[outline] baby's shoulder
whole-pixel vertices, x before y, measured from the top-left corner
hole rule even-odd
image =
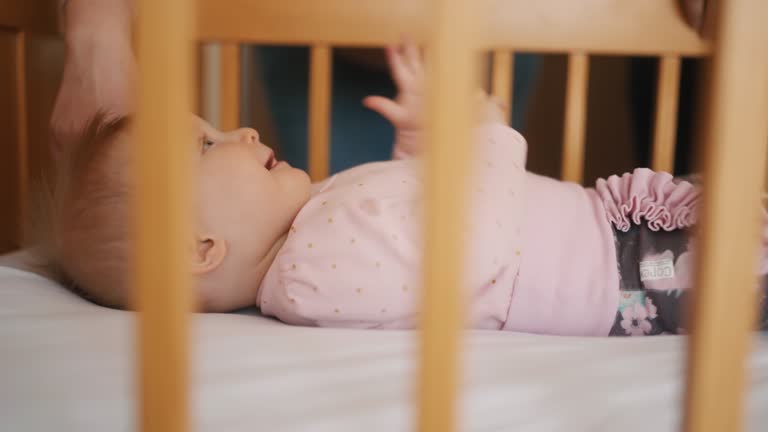
[[[316,185],[311,198],[303,208],[296,219],[299,224],[317,217],[340,211],[347,211],[360,207],[362,203],[369,203],[373,201],[410,201],[416,196],[423,194],[423,185],[419,163],[413,160],[399,160],[368,163],[342,171]]]
[[[369,191],[371,189],[360,188],[366,186],[375,186],[383,188],[398,184],[397,180],[401,180],[399,184],[407,184],[407,180],[415,180],[420,182],[420,162],[414,158],[405,160],[397,160],[379,161],[362,164],[342,171],[319,184],[315,195],[320,195],[326,193],[346,193],[350,190]]]
[[[413,237],[422,213],[423,199],[423,186],[412,164],[395,161],[368,164],[339,173],[327,181],[323,188],[316,192],[295,218],[283,249],[313,255],[317,253],[351,253],[350,246],[363,248],[382,245],[382,241],[404,242]]]

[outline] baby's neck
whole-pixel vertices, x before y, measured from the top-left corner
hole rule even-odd
[[[259,263],[256,269],[256,275],[258,283],[256,294],[256,306],[260,305],[260,298],[262,290],[262,285],[266,275],[273,263],[276,257],[286,240],[288,232],[285,232],[277,239],[260,262]]]

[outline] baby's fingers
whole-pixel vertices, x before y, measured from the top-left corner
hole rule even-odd
[[[403,46],[404,51],[407,64],[413,73],[417,75],[421,74],[423,69],[422,64],[423,62],[421,53],[419,49],[413,42],[409,37],[404,37]]]
[[[402,107],[397,103],[391,99],[380,96],[370,96],[363,99],[363,105],[368,108],[380,114],[394,125],[397,126],[403,120],[405,113]]]
[[[411,68],[409,68],[403,55],[397,47],[393,46],[386,46],[386,55],[392,77],[399,90],[402,90],[410,87],[413,80]]]

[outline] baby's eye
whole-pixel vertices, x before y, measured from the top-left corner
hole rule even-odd
[[[209,138],[204,136],[201,140],[201,149],[202,153],[204,153],[214,146],[215,142]]]

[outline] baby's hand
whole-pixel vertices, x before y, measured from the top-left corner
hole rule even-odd
[[[421,153],[424,145],[421,134],[423,127],[424,103],[424,70],[422,56],[418,48],[411,41],[405,41],[402,46],[388,46],[386,52],[391,74],[397,87],[398,93],[394,100],[379,96],[370,96],[363,99],[363,104],[370,109],[377,112],[391,122],[396,129],[396,140],[394,152],[394,157],[398,159],[417,155]],[[503,104],[497,99],[489,96],[482,90],[478,90],[476,97],[476,112],[480,123],[506,123]]]
[[[418,48],[411,42],[407,40],[400,46],[387,46],[386,53],[390,71],[398,92],[394,100],[380,96],[370,96],[363,99],[363,104],[368,108],[378,113],[391,122],[398,132],[408,135],[421,131],[423,124],[424,94],[424,72],[422,56]]]

